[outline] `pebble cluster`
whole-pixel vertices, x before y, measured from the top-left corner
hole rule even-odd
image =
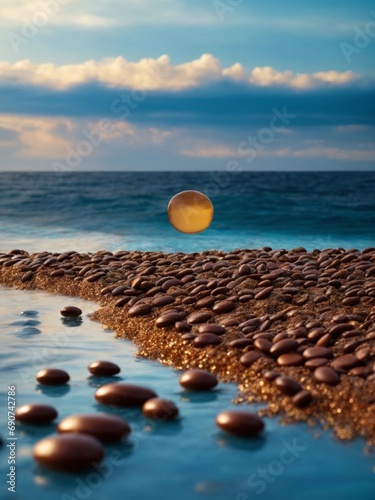
[[[78,296],[99,302],[101,307],[93,317],[116,330],[117,334],[134,340],[140,347],[139,353],[180,369],[205,368],[225,381],[237,381],[242,393],[238,401],[261,401],[269,403],[263,414],[283,413],[293,420],[320,421],[336,430],[337,435],[344,440],[361,434],[370,442],[375,443],[375,267],[375,248],[345,250],[341,248],[307,251],[303,248],[275,250],[264,247],[258,250],[208,251],[200,253],[120,252],[114,253],[103,251],[92,254],[80,254],[76,252],[31,254],[17,249],[0,255],[0,282],[21,288],[36,288]]]
[[[33,457],[41,465],[60,472],[79,473],[100,463],[105,455],[104,444],[122,442],[131,434],[131,427],[124,418],[108,413],[99,413],[70,415],[59,422],[56,427],[58,434],[49,436],[36,443],[33,449]],[[115,382],[102,385],[95,391],[95,398],[102,405],[125,408],[139,407],[145,417],[160,423],[179,417],[179,409],[173,401],[158,397],[154,391],[146,387],[125,383]],[[249,412],[227,411],[219,414],[216,420],[217,425],[226,432],[241,437],[251,437],[260,433],[265,428],[261,418]],[[57,410],[52,406],[40,404],[26,404],[16,409],[15,416],[18,423],[38,426],[50,424],[59,416]],[[215,387],[218,383],[216,377],[207,371],[196,369],[185,372],[180,379],[180,385],[188,390],[207,391]],[[71,378],[67,372],[53,368],[47,368],[37,373],[36,378],[43,385],[63,385]],[[108,367],[110,367],[113,376],[121,371],[119,366],[109,361],[95,361],[88,366],[89,371],[98,377],[108,377]]]

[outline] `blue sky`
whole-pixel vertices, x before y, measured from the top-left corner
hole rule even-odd
[[[354,170],[374,170],[375,163],[375,5],[370,1],[290,2],[247,0],[95,0],[2,0],[0,10],[0,170],[131,170],[226,169],[235,161],[241,169],[268,170],[345,169]]]

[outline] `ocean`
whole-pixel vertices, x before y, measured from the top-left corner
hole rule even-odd
[[[70,500],[74,499],[113,500],[124,498],[146,500],[317,500],[373,500],[375,492],[375,454],[366,450],[365,442],[359,438],[351,442],[339,442],[330,431],[304,424],[281,425],[279,418],[266,418],[264,436],[250,441],[223,435],[214,424],[215,417],[220,411],[236,407],[232,401],[238,393],[234,384],[221,384],[211,393],[194,394],[184,392],[177,382],[181,372],[152,361],[136,357],[137,348],[130,342],[116,337],[114,332],[89,319],[97,304],[76,298],[0,287],[0,434],[6,443],[0,450],[0,499]],[[73,173],[58,177],[53,173],[0,173],[0,252],[20,247],[29,251],[49,251],[148,250],[196,252],[209,249],[257,248],[263,246],[286,249],[303,246],[307,249],[337,247],[361,249],[375,245],[375,173],[249,173],[229,174],[224,172],[92,173]],[[115,361],[122,369],[118,380],[148,386],[162,396],[174,400],[182,414],[177,422],[153,425],[137,410],[105,409],[128,419],[133,431],[125,444],[106,447],[107,457],[114,450],[119,458],[99,471],[76,475],[59,474],[39,467],[31,458],[33,445],[40,439],[54,432],[54,424],[40,427],[17,425],[16,494],[7,489],[8,458],[7,393],[9,386],[15,386],[17,406],[29,403],[50,404],[58,410],[60,420],[68,415],[104,411],[94,398],[94,391],[102,382],[90,376],[86,366],[97,358]],[[216,212],[209,230],[197,235],[180,234],[170,226],[166,212],[170,197],[185,189],[200,190],[210,196]],[[35,382],[35,372],[48,366],[66,369],[72,378],[64,389],[45,388]],[[58,310],[65,305],[76,305],[83,310],[83,323],[63,322]],[[256,411],[260,406],[249,404],[249,410]]]
[[[253,172],[231,173],[223,172],[150,172],[136,173],[94,172],[65,174],[59,177],[54,172],[26,173],[0,173],[0,215],[1,249],[6,250],[19,246],[30,251],[46,250],[55,251],[74,249],[78,251],[113,250],[160,250],[168,252],[183,251],[190,252],[210,249],[257,248],[264,246],[289,249],[303,245],[306,249],[335,247],[364,248],[375,244],[375,172],[285,173],[269,173]],[[188,189],[202,191],[210,197],[215,211],[213,222],[208,230],[196,235],[186,235],[178,232],[168,223],[167,206],[170,198],[179,192]]]

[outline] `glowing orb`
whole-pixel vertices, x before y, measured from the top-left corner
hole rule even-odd
[[[184,191],[173,196],[168,205],[168,217],[171,224],[175,229],[181,232],[190,234],[202,232],[209,227],[213,218],[214,210],[213,205],[209,198],[202,193],[197,191]]]

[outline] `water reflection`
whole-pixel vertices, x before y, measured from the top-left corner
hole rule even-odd
[[[25,310],[20,313],[20,315],[28,317],[35,317],[39,315],[39,312],[34,310]]]
[[[221,390],[214,390],[212,391],[184,391],[179,393],[181,401],[185,402],[196,403],[203,403],[215,401],[217,400],[220,394]]]
[[[37,392],[41,393],[49,397],[55,397],[53,398],[61,397],[68,393],[70,390],[70,385],[66,384],[55,386],[48,386],[40,384],[37,384],[35,388]]]
[[[98,388],[105,384],[117,382],[124,380],[122,377],[118,376],[96,376],[92,375],[87,378],[89,387]]]
[[[265,435],[250,437],[252,438],[242,438],[221,433],[217,433],[215,437],[216,442],[218,446],[223,447],[228,447],[233,449],[240,450],[254,451],[259,450],[264,447],[267,442]]]
[[[61,322],[62,322],[64,326],[71,328],[77,327],[81,326],[81,325],[83,321],[81,317],[77,317],[79,318],[61,318]]]
[[[18,337],[27,336],[36,335],[41,333],[41,330],[37,328],[30,326],[29,326],[22,329],[20,329],[14,330],[14,332]]]
[[[41,322],[37,320],[34,320],[30,319],[28,320],[21,320],[10,323],[10,326],[36,326],[41,324]]]

